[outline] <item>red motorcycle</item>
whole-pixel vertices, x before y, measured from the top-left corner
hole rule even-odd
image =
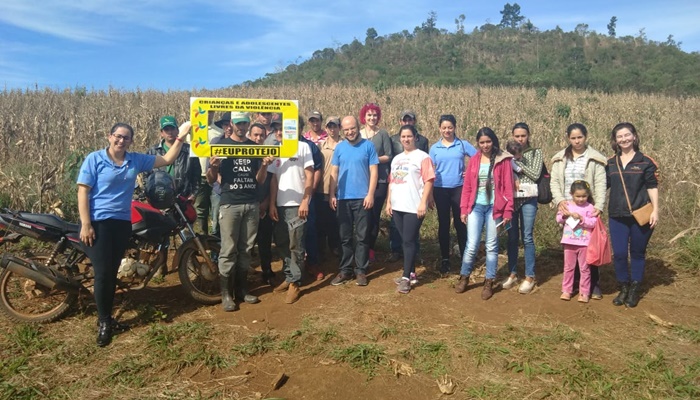
[[[64,316],[77,301],[80,294],[92,292],[94,275],[92,267],[79,236],[80,225],[67,222],[55,215],[18,212],[2,209],[0,215],[0,245],[10,242],[17,242],[23,237],[56,244],[50,252],[38,253],[27,258],[5,253],[0,261],[0,311],[16,322],[42,323],[54,321]],[[133,201],[131,207],[132,233],[127,251],[119,268],[117,290],[127,291],[143,289],[167,261],[168,248],[171,236],[178,236],[182,243],[177,249],[173,262],[177,266],[179,278],[186,293],[199,303],[211,305],[221,301],[218,268],[215,261],[220,250],[220,240],[213,236],[195,234],[192,225],[196,218],[196,213],[191,202],[179,195],[168,210],[160,210],[145,202]]]

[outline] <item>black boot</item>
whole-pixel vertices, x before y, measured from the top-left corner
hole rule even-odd
[[[241,302],[245,302],[249,304],[255,304],[260,302],[257,296],[249,294],[247,288],[248,284],[247,279],[248,271],[246,270],[238,269],[235,274],[234,285],[233,283],[235,300]]]
[[[629,290],[629,283],[625,282],[623,283],[619,283],[619,288],[620,294],[619,292],[618,296],[613,299],[613,304],[616,306],[621,306],[626,303],[625,302],[628,296]]]
[[[102,321],[98,323],[98,332],[96,342],[99,347],[103,347],[109,345],[112,340],[112,321]]]
[[[636,307],[640,299],[639,295],[641,283],[636,281],[633,281],[630,286],[629,291],[625,303],[626,307],[632,308]]]
[[[235,311],[239,308],[238,307],[235,302],[231,294],[230,278],[227,276],[220,275],[220,282],[222,294],[222,304],[224,311],[228,312]]]

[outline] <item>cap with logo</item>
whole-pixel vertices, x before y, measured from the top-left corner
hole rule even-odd
[[[160,126],[161,131],[162,130],[169,126],[171,126],[175,128],[179,128],[178,127],[176,120],[174,116],[165,116],[161,118],[159,122]]]
[[[248,113],[242,112],[231,112],[231,121],[235,124],[236,124],[243,122],[250,122],[250,117]]]

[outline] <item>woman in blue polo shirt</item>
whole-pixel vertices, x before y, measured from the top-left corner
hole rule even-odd
[[[440,273],[447,274],[450,270],[449,256],[450,248],[450,212],[451,210],[461,255],[464,254],[466,243],[466,225],[460,220],[460,204],[463,181],[464,181],[465,157],[470,157],[476,153],[476,149],[469,143],[460,139],[456,135],[456,119],[452,114],[440,115],[439,122],[440,140],[431,146],[429,154],[435,169],[435,177],[433,193],[434,200],[438,215],[438,234],[441,256]]]
[[[131,204],[136,178],[139,173],[172,164],[176,159],[185,136],[189,133],[190,123],[188,122],[179,127],[179,134],[175,143],[164,156],[128,152],[134,136],[133,127],[120,122],[113,126],[108,137],[109,144],[107,148],[90,153],[83,162],[77,182],[78,186],[78,203],[81,225],[80,238],[87,246],[87,253],[92,263],[94,274],[94,293],[98,314],[98,327],[97,344],[102,347],[108,345],[111,341],[113,330],[122,330],[127,327],[115,322],[111,317],[118,267],[127,247],[131,232]]]

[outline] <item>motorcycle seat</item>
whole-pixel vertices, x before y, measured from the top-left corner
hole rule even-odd
[[[44,225],[60,231],[64,233],[79,232],[80,230],[80,224],[76,224],[65,221],[58,216],[51,214],[23,213],[19,213],[20,218],[28,222],[40,225]]]

